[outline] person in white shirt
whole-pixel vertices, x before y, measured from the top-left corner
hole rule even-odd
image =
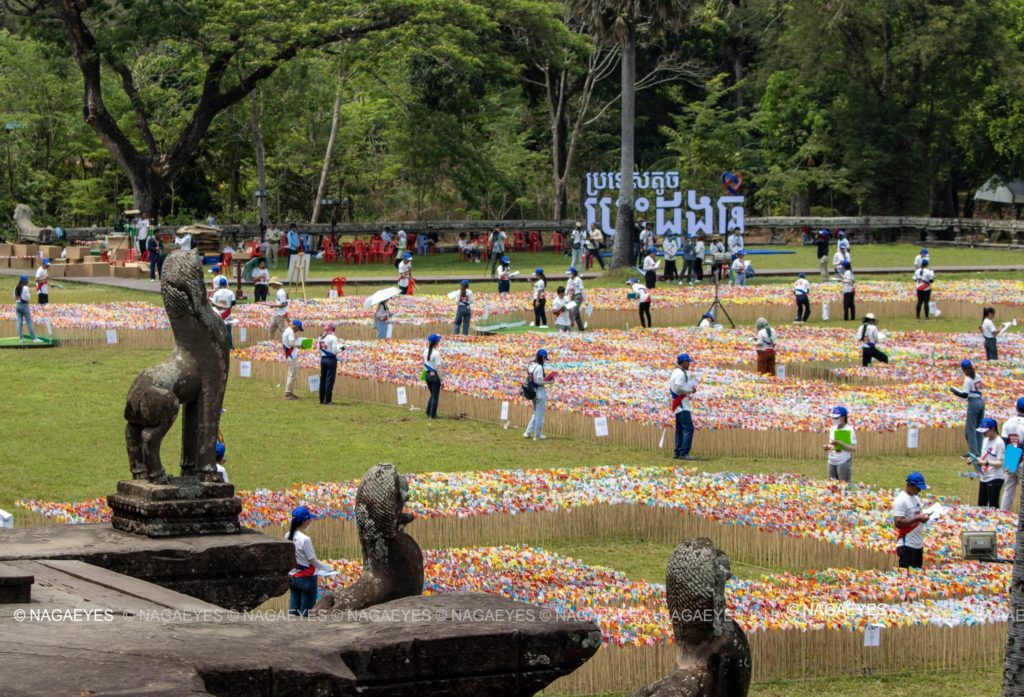
[[[929,521],[929,516],[922,512],[920,500],[918,494],[928,488],[922,473],[912,471],[907,478],[905,488],[895,498],[892,514],[897,537],[896,548],[899,568],[923,568],[924,525]]]
[[[798,278],[794,285],[794,294],[796,302],[796,323],[804,323],[809,320],[811,313],[809,298],[810,285],[806,278],[806,274],[802,272],[798,274]]]
[[[756,320],[755,327],[757,331],[755,342],[756,346],[756,368],[758,374],[775,376],[776,370],[776,337],[767,319],[762,317]]]
[[[460,288],[458,292],[456,300],[457,304],[454,325],[454,334],[468,335],[471,318],[471,307],[473,300],[473,292],[469,289],[470,281],[465,279],[460,282]]]
[[[1024,397],[1019,397],[1016,402],[1016,415],[1004,421],[1001,436],[1008,445],[1020,448],[1024,447]],[[1013,473],[1004,471],[1005,487],[1002,492],[1000,508],[1005,511],[1014,510],[1014,499],[1022,478],[1022,470],[1024,470],[1024,461],[1021,461]]]
[[[928,259],[922,260],[921,265],[914,273],[914,278],[917,298],[916,311],[916,318],[920,321],[922,306],[924,310],[924,316],[926,320],[929,318],[929,310],[932,285],[934,278],[934,272],[930,269]]]
[[[285,399],[294,401],[299,398],[293,393],[299,367],[299,357],[300,347],[296,332],[302,332],[304,328],[301,320],[294,319],[289,327],[284,330],[281,340],[287,366],[287,378],[285,390]]]
[[[888,356],[876,346],[880,341],[880,335],[877,326],[877,319],[873,313],[867,313],[864,317],[863,322],[857,333],[857,339],[862,351],[862,366],[867,367],[871,365],[872,360],[878,360],[884,363],[888,363]]]
[[[649,328],[653,326],[650,309],[651,305],[652,297],[650,290],[638,282],[636,278],[631,278],[625,283],[630,287],[635,295],[638,303],[638,308],[640,323],[642,328]]]
[[[838,248],[846,252],[846,259],[850,260],[850,251],[851,245],[843,229],[839,229],[837,232],[837,237],[838,239],[837,244]]]
[[[511,275],[510,262],[508,256],[502,256],[500,264],[497,269],[498,283],[498,293],[503,297],[507,297],[510,292],[510,283]]]
[[[175,235],[175,244],[179,246],[182,251],[191,251],[192,247],[192,237],[190,233],[187,233],[181,236]]]
[[[35,280],[37,296],[37,301],[39,305],[44,305],[48,303],[49,280],[49,272],[50,261],[48,258],[44,258],[35,273]]]
[[[832,264],[837,277],[841,280],[844,272],[844,262],[848,261],[844,252],[842,249],[838,249],[833,256]]]
[[[333,391],[336,379],[338,360],[338,356],[346,347],[341,346],[335,334],[336,328],[335,322],[329,321],[324,324],[323,332],[317,341],[317,347],[320,357],[320,363],[319,404],[333,407]]]
[[[147,215],[144,212],[140,217],[137,227],[137,234],[136,241],[140,255],[145,251],[147,240],[150,234],[150,222]]]
[[[677,356],[677,366],[671,374],[668,385],[670,396],[670,408],[673,412],[675,420],[675,428],[674,459],[683,460],[689,460],[694,436],[694,427],[692,417],[691,398],[697,388],[697,381],[690,372],[692,361],[688,353],[682,353]]]
[[[842,262],[842,273],[841,277],[843,296],[843,317],[844,321],[856,321],[855,292],[855,280],[851,265],[849,261]]]
[[[582,265],[583,257],[583,251],[586,243],[587,237],[586,231],[581,220],[576,222],[570,237],[571,257],[570,265],[574,267],[578,268]]]
[[[746,286],[747,266],[744,258],[745,254],[742,250],[737,253],[730,266],[730,273],[734,286]]]
[[[230,483],[227,471],[225,466],[226,460],[226,446],[223,442],[217,441],[215,449],[215,457],[216,455],[215,466],[216,470],[221,476],[223,483]]]
[[[496,275],[497,267],[500,259],[504,258],[507,236],[501,225],[494,228],[491,233],[488,241],[490,249],[491,266],[490,271],[492,278]]]
[[[981,441],[979,457],[974,463],[974,467],[980,479],[979,484],[978,507],[998,508],[1000,504],[1000,494],[1004,481],[1004,475],[1003,466],[1005,458],[1005,444],[997,431],[997,423],[993,418],[987,418],[982,419],[976,431],[984,436]]]
[[[563,333],[569,333],[571,329],[572,321],[570,313],[565,307],[569,304],[569,300],[565,295],[566,289],[560,285],[556,290],[556,296],[552,303],[552,308],[555,319],[554,323],[558,332]]]
[[[698,236],[694,243],[694,261],[693,270],[695,275],[694,282],[702,282],[704,273],[705,244],[702,236]]]
[[[656,256],[657,250],[654,246],[648,247],[648,252],[644,259],[642,269],[644,273],[645,283],[646,288],[653,289],[656,287],[658,262]]]
[[[569,312],[570,326],[575,323],[579,331],[584,331],[586,327],[582,319],[582,311],[585,298],[584,293],[584,284],[575,267],[570,267],[567,272],[570,277],[566,286],[567,304],[571,302],[576,304]]]
[[[293,616],[308,617],[309,612],[315,604],[317,593],[317,571],[331,573],[334,569],[317,559],[312,542],[305,532],[315,517],[306,506],[299,506],[293,511],[287,539],[293,543],[295,552],[296,566],[289,574],[290,591],[289,608],[289,615]]]
[[[742,235],[738,232],[735,232],[727,237],[727,245],[729,253],[734,254],[739,254],[740,251],[744,250],[744,243]]]
[[[42,343],[42,339],[36,337],[30,311],[30,300],[31,296],[28,286],[28,277],[23,275],[20,278],[14,290],[13,297],[15,303],[17,326],[17,331],[20,343],[24,342],[23,327],[27,325],[30,340],[35,343]]]
[[[266,258],[261,258],[258,262],[257,268],[252,271],[251,278],[254,284],[254,302],[262,302],[266,301],[268,296],[270,275],[266,265]]]
[[[668,233],[664,238],[662,244],[663,257],[665,264],[663,278],[666,282],[677,280],[676,256],[679,246],[676,236]],[[679,282],[683,283],[680,277]]]
[[[406,252],[401,254],[401,260],[398,264],[398,279],[397,283],[402,295],[406,295],[410,294],[411,277],[412,255]]]
[[[534,440],[542,440],[546,438],[542,432],[547,400],[546,386],[553,383],[555,379],[555,373],[546,373],[544,369],[548,356],[546,349],[540,349],[537,353],[534,360],[527,369],[527,380],[533,384],[536,393],[532,401],[534,410],[523,437],[528,439],[532,436]]]
[[[928,248],[922,248],[919,254],[915,258],[914,263],[914,267],[915,271],[922,266],[922,261],[930,259],[929,258]]]
[[[712,313],[708,312],[701,316],[702,317],[698,325],[698,329],[714,329],[714,317]]]
[[[428,419],[437,419],[437,411],[442,384],[441,379],[441,356],[437,347],[442,337],[435,333],[431,333],[427,339],[428,343],[423,355],[424,378],[429,391],[429,397],[425,412]]]
[[[994,307],[985,307],[983,310],[983,320],[980,329],[983,337],[986,356],[986,360],[998,360],[998,341],[997,337],[1015,322],[1006,322],[1001,327],[997,327],[994,321],[995,311]]]
[[[213,294],[211,301],[219,315],[225,323],[227,331],[229,350],[233,348],[232,325],[231,315],[232,309],[236,303],[236,297],[233,291],[228,288],[228,282],[226,278],[221,277],[218,288]]]
[[[636,266],[642,267],[644,257],[648,249],[655,244],[655,234],[653,229],[649,223],[643,222],[640,226],[638,237],[638,242]]]
[[[272,339],[285,330],[288,324],[287,320],[290,301],[281,281],[276,277],[272,277],[269,282],[269,287],[276,289],[275,294],[275,301],[269,305],[275,309],[269,331]]]
[[[534,313],[534,320],[529,326],[547,326],[546,305],[546,279],[543,269],[538,267],[534,273],[534,281],[532,293],[532,302]]]
[[[214,292],[221,287],[220,280],[227,280],[225,275],[221,274],[221,270],[219,265],[214,265],[211,269],[211,273],[213,274],[213,278],[211,282],[211,287]]]
[[[838,480],[850,483],[852,475],[852,453],[856,451],[857,441],[854,430],[848,421],[848,410],[842,406],[836,406],[830,411],[831,425],[828,436],[828,443],[823,447],[827,453],[827,475],[829,480]]]
[[[585,248],[585,260],[587,268],[591,267],[595,258],[602,270],[605,270],[606,266],[600,251],[605,246],[605,238],[603,233],[597,223],[593,223],[587,238]]]
[[[268,262],[272,268],[276,268],[278,258],[280,243],[283,233],[277,226],[275,220],[270,220],[270,224],[265,234],[266,242],[268,243],[267,252],[267,256]]]
[[[968,359],[963,359],[959,365],[964,376],[963,389],[950,388],[951,393],[967,401],[967,408],[965,422],[965,438],[967,442],[968,451],[965,457],[971,460],[976,460],[980,454],[981,438],[976,429],[985,415],[985,403],[983,395],[983,383],[972,362]]]

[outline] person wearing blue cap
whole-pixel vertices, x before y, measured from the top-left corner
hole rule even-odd
[[[896,549],[900,568],[923,568],[924,531],[923,526],[929,519],[929,515],[923,513],[918,493],[928,488],[923,475],[919,472],[911,472],[907,478],[904,490],[899,493],[895,499],[892,512],[897,538]]]
[[[652,246],[647,249],[647,254],[644,258],[642,269],[644,273],[645,283],[646,288],[650,290],[656,288],[658,262],[656,257],[657,249]]]
[[[670,395],[670,408],[674,414],[675,428],[674,459],[689,460],[694,434],[694,429],[690,399],[697,389],[697,381],[690,372],[692,360],[688,353],[682,353],[677,356],[677,366],[673,371],[669,379],[668,388]]]
[[[44,305],[48,303],[49,280],[49,274],[50,260],[47,258],[43,258],[35,273],[35,280],[37,296],[37,304]]]
[[[508,256],[502,256],[500,264],[497,270],[498,282],[498,294],[506,298],[510,292],[510,283],[511,275],[510,262]]]
[[[17,327],[17,331],[20,343],[24,342],[23,326],[27,325],[28,330],[31,341],[35,343],[42,343],[42,340],[36,337],[32,321],[30,307],[30,292],[28,286],[28,277],[23,275],[20,278],[14,290],[13,297],[15,303]]]
[[[286,359],[287,371],[287,377],[284,398],[293,401],[299,398],[293,393],[299,367],[299,355],[300,347],[296,332],[304,332],[304,326],[301,320],[294,319],[282,334],[282,348]]]
[[[976,430],[982,437],[979,457],[973,464],[975,470],[979,477],[978,507],[998,508],[1000,504],[1000,495],[1004,482],[1005,443],[998,433],[996,420],[986,416],[981,420]]]
[[[223,483],[230,483],[227,471],[225,467],[226,459],[226,446],[222,441],[217,441],[215,448],[215,453],[216,459],[215,464],[216,470],[221,476]]]
[[[544,367],[548,357],[547,349],[541,349],[537,352],[534,360],[527,369],[527,383],[533,387],[535,394],[531,401],[533,406],[533,414],[523,435],[527,439],[542,440],[546,438],[542,432],[547,400],[546,386],[553,383],[558,373],[546,373]]]
[[[747,264],[745,258],[745,251],[742,249],[736,252],[731,264],[730,269],[733,285],[741,287],[746,286],[747,274]]]
[[[456,299],[457,304],[454,322],[454,334],[468,335],[472,312],[471,307],[473,300],[473,293],[469,288],[470,284],[469,280],[463,279],[460,284]]]
[[[441,354],[437,348],[442,336],[432,332],[427,339],[428,343],[423,353],[423,378],[428,388],[429,396],[425,411],[426,416],[430,419],[438,419],[437,412],[439,402],[439,398],[442,387],[441,374]]]
[[[236,303],[235,293],[228,286],[228,279],[222,276],[219,279],[218,286],[211,299],[216,311],[224,322],[227,330],[229,351],[233,348],[232,328],[234,323],[231,317],[232,309]]]
[[[570,277],[565,288],[565,293],[570,302],[575,303],[575,306],[569,311],[570,327],[574,322],[580,332],[585,331],[585,325],[582,319],[582,310],[585,299],[584,290],[584,284],[575,267],[570,267],[567,273]]]
[[[827,453],[827,474],[829,480],[839,480],[849,483],[852,477],[852,454],[856,451],[857,443],[855,432],[848,420],[848,410],[842,406],[835,406],[830,413],[831,425],[825,449]]]
[[[214,265],[211,269],[211,273],[213,274],[213,278],[211,284],[213,292],[216,292],[217,289],[221,287],[221,280],[227,280],[225,276],[221,274],[221,270],[218,265]]]
[[[294,616],[308,617],[309,612],[315,604],[317,593],[317,570],[327,574],[334,573],[331,567],[317,559],[312,542],[305,532],[316,517],[307,506],[300,506],[293,510],[287,539],[293,543],[296,563],[296,568],[289,572],[290,597],[289,602],[289,615]]]
[[[922,262],[929,259],[929,253],[927,248],[922,248],[919,253],[915,258],[914,263],[914,267],[915,271],[922,267]]]
[[[809,296],[810,285],[806,278],[806,274],[802,272],[798,274],[798,278],[794,285],[794,294],[796,302],[796,316],[795,323],[804,323],[808,321],[811,313],[810,307]]]
[[[714,328],[714,316],[711,312],[707,312],[703,314],[698,326],[699,329],[710,329]]]
[[[816,254],[818,261],[821,280],[828,281],[828,270],[829,234],[828,230],[821,230],[815,242],[816,250]]]
[[[543,268],[537,267],[533,277],[534,281],[532,293],[532,303],[534,314],[534,319],[529,326],[547,326],[546,305],[546,279]]]
[[[1019,448],[1024,447],[1024,396],[1016,399],[1016,414],[1005,421],[1002,428],[1001,435],[1007,445]],[[1020,485],[1024,468],[1024,462],[1019,462],[1016,468],[1013,472],[1004,471],[1004,487],[1001,498],[1001,509],[1005,511],[1015,510],[1014,501],[1017,490]]]
[[[843,295],[843,317],[844,321],[856,321],[855,293],[855,280],[850,261],[843,261],[841,265],[841,279]]]
[[[964,377],[963,389],[950,388],[951,392],[966,401],[967,407],[965,425],[965,438],[967,442],[968,451],[965,457],[971,460],[976,460],[979,456],[981,444],[981,438],[976,429],[985,415],[985,403],[983,395],[983,384],[972,361],[965,359],[959,364]]]
[[[921,266],[915,271],[913,276],[916,286],[916,294],[917,298],[916,311],[916,318],[920,321],[922,306],[924,310],[924,318],[928,320],[932,285],[934,278],[934,273],[929,267],[929,261],[925,259],[921,261]]]
[[[397,283],[402,295],[406,295],[410,294],[411,282],[412,255],[407,252],[400,255],[400,260],[398,264],[398,279]]]

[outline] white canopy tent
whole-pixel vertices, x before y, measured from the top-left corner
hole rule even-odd
[[[1005,181],[997,176],[993,176],[981,187],[977,191],[974,196],[975,200],[1015,205],[1024,203],[1024,179],[1017,179]]]

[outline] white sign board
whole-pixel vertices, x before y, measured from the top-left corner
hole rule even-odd
[[[289,265],[287,279],[288,284],[295,283],[309,279],[310,265],[311,256],[306,254],[297,254],[289,257]]]
[[[308,386],[310,392],[318,392],[320,388],[320,375],[312,375],[308,377]]]
[[[596,437],[606,437],[609,435],[607,417],[603,416],[599,416],[594,419],[595,431]]]
[[[502,421],[507,421],[509,417],[509,402],[505,401],[501,402],[500,419]]]
[[[870,624],[865,628],[864,639],[864,647],[880,647],[880,635],[881,625]]]
[[[776,367],[776,376],[780,379],[786,379],[786,366],[783,364],[778,364]]]
[[[907,449],[917,449],[919,446],[919,428],[909,428],[907,432]]]
[[[112,345],[118,343],[118,339],[116,330],[106,330],[106,339],[107,343]]]
[[[407,392],[405,387],[397,387],[397,405],[405,405],[408,403],[408,399]]]
[[[329,292],[329,299],[336,299],[338,296],[337,290],[333,289],[332,288]]]
[[[0,528],[7,528],[9,529],[14,527],[14,520],[12,514],[0,508]]]
[[[247,327],[239,327],[239,342],[243,342],[247,341]]]
[[[52,335],[52,326],[51,321],[50,319],[44,319],[47,335],[53,336]]]
[[[245,378],[251,378],[252,366],[251,361],[241,361],[239,365],[239,373],[240,377]]]
[[[829,310],[829,303],[825,302],[826,303],[822,303],[821,310],[822,321],[828,321],[830,317]]]
[[[386,334],[386,338],[389,339],[393,338],[393,332],[394,326],[392,323],[388,323],[387,326]]]

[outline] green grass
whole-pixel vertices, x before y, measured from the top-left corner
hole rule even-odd
[[[51,288],[49,300],[53,304],[90,303],[88,304],[127,301],[137,301],[153,303],[160,303],[160,294],[91,283],[74,282],[63,279],[55,279],[54,283],[59,283],[63,288]],[[0,304],[8,305],[13,304],[13,295],[10,290],[6,290],[0,294]],[[0,285],[13,289],[17,282],[14,277],[0,277]],[[35,307],[34,296],[32,306]]]

